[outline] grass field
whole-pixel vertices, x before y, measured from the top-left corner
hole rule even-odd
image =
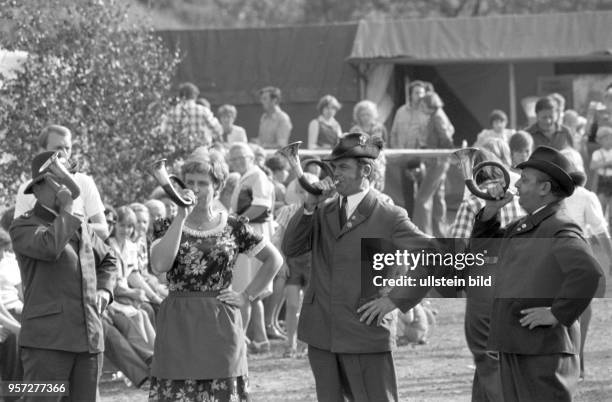
[[[431,299],[432,305],[438,310],[437,325],[427,344],[422,346],[402,346],[394,353],[401,401],[435,402],[440,401],[470,401],[473,368],[471,356],[465,343],[463,325],[464,299]],[[307,359],[282,359],[282,344],[275,343],[271,352],[266,354],[250,356],[249,361],[252,401],[275,402],[299,402],[314,401],[314,382]],[[586,346],[585,358],[586,378],[579,386],[575,401],[595,402],[612,401],[612,299],[593,300],[593,316]],[[138,390],[126,387],[122,381],[105,381],[101,385],[102,402],[137,402],[146,400],[148,389]]]

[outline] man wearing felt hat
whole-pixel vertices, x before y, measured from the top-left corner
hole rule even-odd
[[[23,280],[24,294],[24,303],[19,341],[24,369],[24,381],[38,383],[52,381],[63,381],[69,383],[70,400],[95,401],[99,376],[101,372],[104,343],[101,314],[112,298],[117,269],[116,258],[90,225],[73,215],[73,195],[66,185],[62,184],[66,179],[50,172],[44,165],[55,152],[48,151],[36,155],[32,162],[32,180],[25,189],[25,194],[32,193],[37,199],[34,208],[15,219],[10,228],[10,235]]]
[[[333,168],[333,176],[312,185],[324,191],[320,197],[310,195],[302,210],[294,216],[288,225],[282,249],[287,257],[296,257],[312,251],[310,282],[305,292],[298,330],[298,338],[307,343],[309,360],[316,384],[317,397],[321,401],[342,401],[346,398],[356,401],[397,401],[398,397],[394,364],[391,351],[395,346],[395,318],[393,314],[363,319],[358,312],[359,307],[369,300],[362,294],[361,271],[361,238],[377,238],[386,240],[398,249],[409,248],[415,239],[428,239],[410,220],[405,210],[384,201],[378,192],[371,187],[371,176],[375,159],[379,156],[382,146],[380,139],[360,133],[349,133],[342,136],[328,159]]]
[[[516,166],[522,170],[520,179],[516,184],[520,203],[528,215],[500,230],[499,209],[514,198],[510,192],[502,194],[500,188],[489,191],[499,200],[489,201],[476,217],[472,237],[489,238],[501,237],[502,241],[492,309],[488,347],[499,355],[502,393],[505,401],[570,401],[579,378],[580,329],[578,319],[595,294],[602,272],[583,236],[582,230],[567,214],[561,201],[572,194],[582,173],[572,172],[571,164],[558,150],[545,146],[539,146],[528,160]]]

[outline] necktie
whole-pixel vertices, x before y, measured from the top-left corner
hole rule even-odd
[[[341,199],[340,211],[339,212],[340,227],[341,229],[345,226],[347,219],[347,201],[348,201],[346,196],[343,196]]]

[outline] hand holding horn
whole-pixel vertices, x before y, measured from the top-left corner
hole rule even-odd
[[[278,150],[277,153],[285,157],[288,161],[292,170],[293,171],[301,186],[309,193],[313,195],[320,195],[323,193],[322,189],[311,185],[305,177],[298,153],[300,144],[302,144],[302,141],[296,141]],[[315,164],[319,166],[324,170],[328,177],[333,177],[333,172],[330,166],[326,163],[319,160],[308,160],[307,164]]]

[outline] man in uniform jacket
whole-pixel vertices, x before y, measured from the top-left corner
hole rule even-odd
[[[504,230],[500,230],[499,209],[513,198],[512,194],[493,190],[494,195],[503,196],[499,201],[488,201],[476,218],[472,237],[483,238],[502,237],[502,241],[493,301],[488,348],[499,353],[501,384],[504,401],[570,401],[579,378],[580,329],[578,319],[595,294],[601,274],[601,270],[582,234],[580,227],[568,217],[560,201],[573,193],[577,179],[568,160],[553,148],[542,146],[536,149],[527,161],[516,166],[522,170],[521,178],[516,184],[520,203],[528,215],[507,226]]]
[[[72,195],[66,186],[59,184],[66,179],[40,169],[54,152],[44,152],[35,156],[32,162],[32,182],[25,188],[25,193],[33,193],[37,201],[33,209],[15,220],[10,229],[12,243],[20,268],[24,292],[24,304],[19,342],[21,347],[25,381],[40,383],[51,381],[68,381],[69,400],[77,401],[96,401],[98,381],[103,361],[104,339],[101,315],[105,308],[112,300],[116,274],[116,259],[110,250],[83,219],[74,215]]]
[[[350,133],[342,137],[332,152],[330,159],[334,169],[334,175],[313,185],[324,191],[321,197],[310,196],[301,212],[296,213],[287,227],[283,248],[286,257],[296,257],[311,250],[312,260],[310,281],[305,293],[298,329],[298,338],[308,344],[308,357],[315,380],[318,401],[342,401],[346,398],[356,401],[397,401],[398,397],[394,364],[391,352],[395,345],[395,319],[393,315],[381,316],[379,326],[362,321],[357,311],[358,307],[367,301],[362,295],[361,270],[362,264],[360,251],[362,238],[385,239],[399,249],[413,247],[413,241],[428,238],[409,219],[405,210],[382,201],[370,185],[370,177],[373,162],[379,155],[382,145],[379,140],[360,133]],[[338,196],[328,197],[337,190]]]

